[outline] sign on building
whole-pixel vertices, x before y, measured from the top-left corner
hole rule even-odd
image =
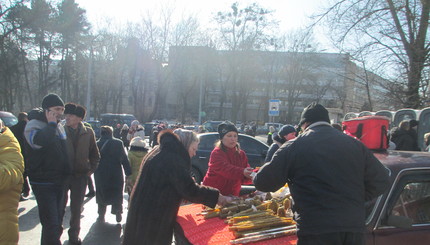
[[[276,99],[273,99],[269,100],[269,108],[268,115],[271,116],[279,116],[280,100]]]

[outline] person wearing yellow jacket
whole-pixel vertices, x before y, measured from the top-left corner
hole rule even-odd
[[[7,245],[18,244],[19,237],[18,220],[18,206],[23,183],[24,160],[21,154],[20,146],[17,140],[9,128],[5,127],[0,118],[0,244]]]

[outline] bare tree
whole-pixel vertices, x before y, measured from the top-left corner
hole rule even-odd
[[[327,11],[319,16],[320,19],[327,18],[333,36],[339,47],[350,52],[352,56],[364,51],[372,51],[376,59],[387,65],[397,65],[401,67],[401,71],[407,75],[407,88],[404,94],[406,98],[403,105],[406,107],[418,108],[421,104],[419,91],[422,74],[425,64],[429,60],[430,44],[427,34],[429,23],[430,2],[426,0],[395,1],[391,0],[355,0],[351,1],[341,0],[336,0]],[[357,44],[356,40],[360,40],[360,45],[352,49],[347,49],[350,43]]]

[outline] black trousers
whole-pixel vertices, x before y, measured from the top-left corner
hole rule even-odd
[[[364,233],[352,232],[336,232],[334,233],[329,233],[314,235],[298,235],[298,241],[297,245],[364,245]]]
[[[63,230],[62,223],[64,214],[64,210],[65,186],[50,184],[32,184],[32,189],[37,201],[40,223],[41,221],[42,226],[41,245],[60,245],[62,244],[60,240]]]

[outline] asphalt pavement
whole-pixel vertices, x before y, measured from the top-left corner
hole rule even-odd
[[[123,229],[127,216],[128,194],[124,192],[123,215],[122,222],[118,223],[116,221],[115,215],[110,213],[110,206],[108,206],[104,223],[97,222],[98,213],[97,212],[97,205],[94,197],[92,198],[85,198],[84,203],[84,208],[81,217],[81,226],[80,237],[84,245],[117,245],[121,244]],[[19,230],[20,232],[19,245],[35,245],[40,244],[41,230],[41,225],[39,220],[37,204],[34,196],[31,193],[27,200],[20,202],[18,210],[19,214]],[[68,204],[63,222],[64,229],[61,239],[64,245],[68,244],[68,232],[70,217],[70,213],[69,204]]]

